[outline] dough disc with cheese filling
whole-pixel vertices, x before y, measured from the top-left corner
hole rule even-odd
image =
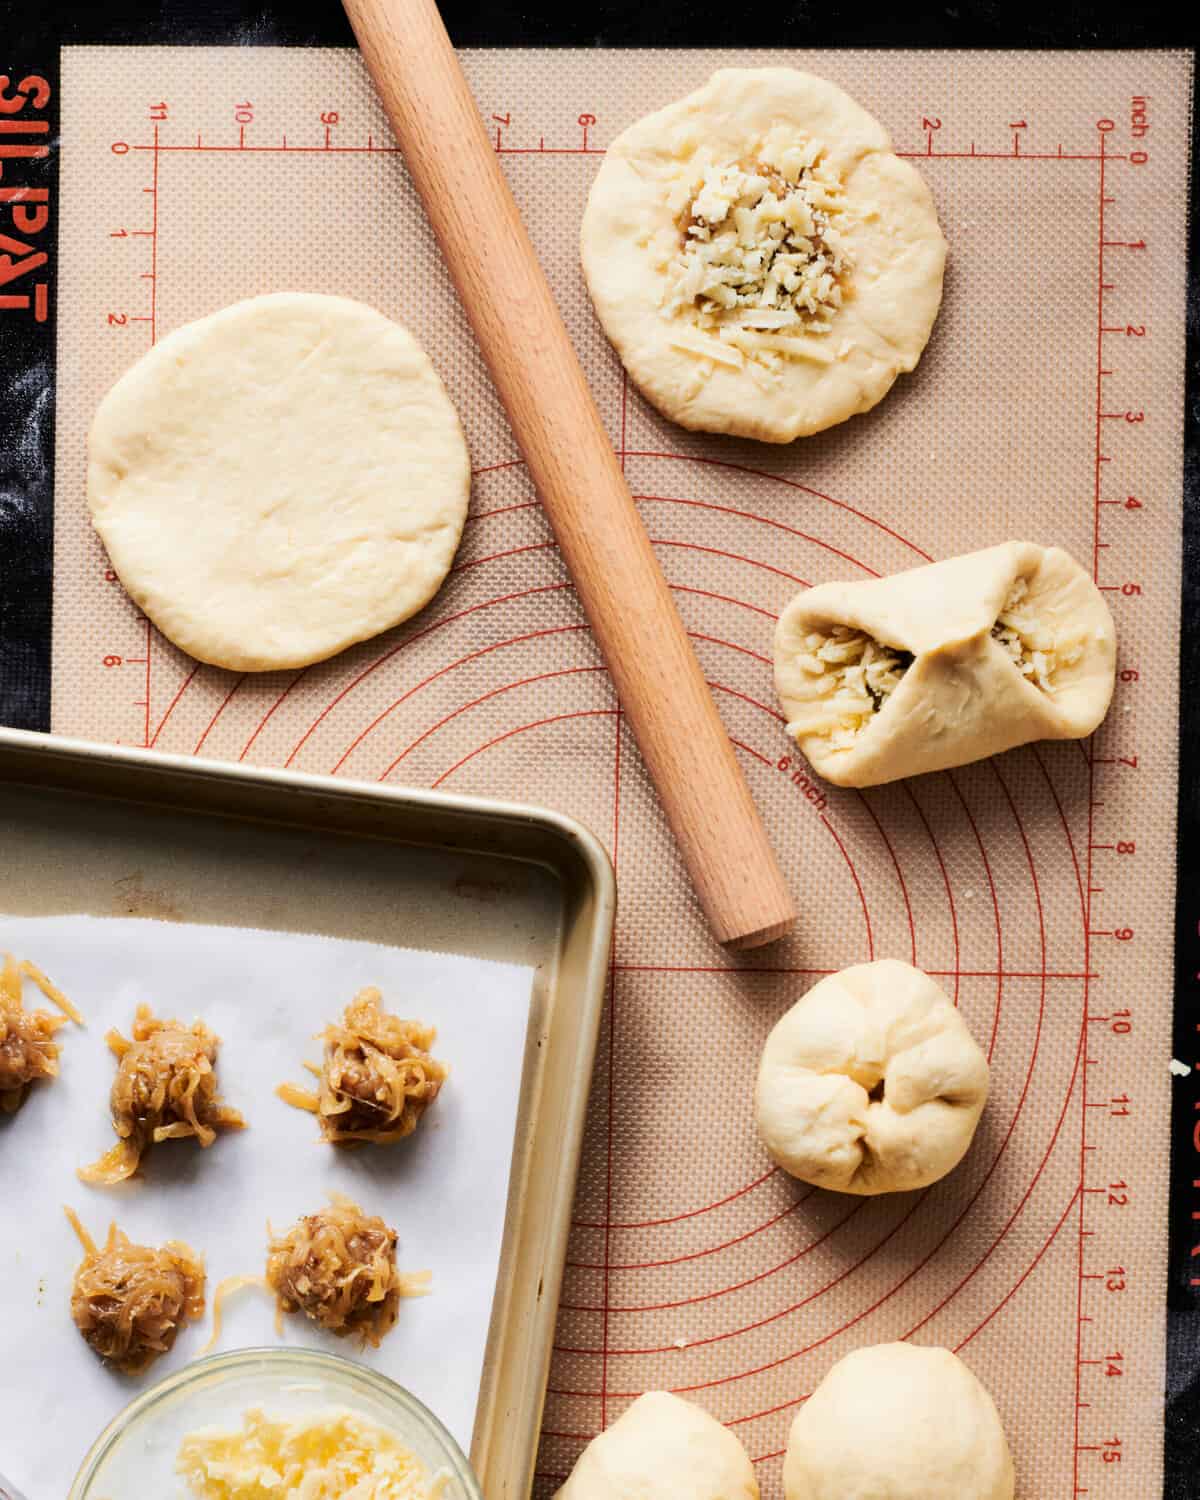
[[[92,518],[118,574],[134,600],[169,639],[199,660],[242,672],[295,668],[321,660],[407,620],[431,599],[451,567],[467,511],[471,470],[457,413],[426,354],[406,330],[362,303],[323,295],[285,293],[254,298],[178,329],[156,345],[118,381],[99,406],[90,435],[87,489]]]
[[[894,154],[885,129],[835,84],[792,68],[718,70],[701,89],[626,128],[610,146],[590,193],[582,228],[582,265],[600,321],[635,383],[660,412],[685,427],[780,442],[821,431],[877,404],[901,372],[912,371],[926,345],[940,304],[946,247],[929,189],[917,171]]]

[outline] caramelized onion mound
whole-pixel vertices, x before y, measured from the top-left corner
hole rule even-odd
[[[11,954],[6,954],[0,973],[0,1114],[13,1114],[21,1107],[33,1082],[54,1077],[58,1074],[59,1044],[54,1040],[55,1034],[71,1020],[82,1026],[82,1016],[36,967],[27,961],[17,962]],[[59,1017],[40,1010],[25,1011],[22,998],[22,977],[29,977],[48,999],[65,1013]]]
[[[284,1313],[302,1312],[317,1325],[340,1337],[357,1336],[363,1346],[377,1346],[396,1321],[401,1297],[423,1294],[429,1279],[428,1272],[405,1274],[396,1269],[397,1234],[377,1216],[367,1216],[357,1204],[340,1194],[334,1195],[331,1207],[300,1219],[292,1228],[269,1240],[266,1280]]]
[[[125,1375],[138,1375],[172,1348],[181,1325],[203,1318],[205,1278],[204,1260],[185,1243],[172,1240],[159,1249],[135,1244],[112,1223],[103,1249],[96,1246],[74,1213],[68,1209],[67,1214],[86,1252],[75,1276],[71,1300],[72,1317],[82,1337],[95,1353]]]
[[[110,1186],[134,1174],[144,1153],[151,1145],[167,1139],[195,1137],[204,1149],[213,1144],[218,1129],[241,1129],[246,1125],[241,1113],[221,1103],[214,1068],[220,1039],[198,1020],[189,1028],[177,1021],[156,1019],[146,1004],[138,1007],[131,1041],[111,1030],[106,1041],[119,1061],[110,1101],[113,1126],[120,1141],[96,1162],[77,1173],[84,1182]]]
[[[321,1079],[317,1095],[288,1084],[282,1084],[276,1092],[285,1102],[317,1114],[323,1137],[332,1144],[391,1143],[411,1134],[448,1077],[449,1068],[428,1054],[437,1030],[417,1021],[402,1019],[383,1010],[379,989],[364,988],[345,1009],[343,1020],[329,1025],[319,1037],[325,1043],[322,1068],[305,1065]]]

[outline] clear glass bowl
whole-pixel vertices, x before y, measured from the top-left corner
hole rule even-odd
[[[204,1426],[238,1427],[247,1408],[262,1407],[269,1415],[295,1419],[333,1408],[349,1410],[394,1435],[422,1460],[432,1475],[441,1469],[448,1472],[440,1500],[483,1500],[479,1484],[456,1441],[433,1413],[403,1388],[374,1371],[333,1355],[305,1349],[262,1348],[236,1351],[196,1361],[136,1398],[95,1441],[71,1488],[67,1500],[135,1500],[150,1494],[161,1500],[186,1500],[186,1491],[174,1468],[181,1440],[189,1433]]]

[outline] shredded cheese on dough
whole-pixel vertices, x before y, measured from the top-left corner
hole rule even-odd
[[[261,1409],[246,1411],[240,1429],[203,1428],[184,1437],[175,1465],[196,1500],[359,1500],[435,1500],[447,1476],[442,1471],[432,1477],[420,1458],[389,1432],[347,1411],[333,1410],[293,1422],[267,1416]]]
[[[1055,678],[1060,668],[1078,663],[1084,652],[1084,641],[1078,638],[1073,639],[1053,630],[1030,610],[1028,599],[1029,584],[1025,578],[1017,578],[991,631],[992,636],[1006,651],[1019,671],[1042,691],[1052,695],[1056,687]]]
[[[777,367],[781,356],[830,363],[835,356],[810,335],[826,335],[843,300],[845,279],[851,264],[837,222],[844,213],[841,182],[820,159],[820,147],[813,143],[776,150],[764,147],[759,160],[749,164],[709,165],[691,199],[679,251],[667,268],[667,290],[662,310],[667,318],[685,317],[704,341],[675,334],[670,341],[678,347],[725,364],[710,349],[717,340],[769,367]]]
[[[828,739],[831,750],[849,749],[894,692],[914,658],[907,652],[884,644],[852,627],[834,624],[828,634],[813,630],[807,636],[797,662],[805,674],[805,683],[798,693],[806,707],[786,726],[793,737],[819,736]]]

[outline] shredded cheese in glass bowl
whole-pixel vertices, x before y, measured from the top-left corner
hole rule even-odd
[[[66,1500],[117,1500],[151,1494],[158,1500],[450,1500],[484,1500],[476,1478],[453,1436],[420,1401],[373,1369],[309,1349],[249,1349],[197,1361],[140,1396],[97,1438]]]
[[[273,1500],[280,1496],[296,1496],[308,1500],[337,1500],[341,1497],[369,1500],[435,1500],[444,1482],[445,1469],[432,1476],[418,1455],[388,1431],[343,1409],[334,1408],[292,1421],[272,1416],[257,1408],[250,1408],[237,1426],[200,1428],[183,1439],[177,1460],[177,1472],[197,1500]]]

